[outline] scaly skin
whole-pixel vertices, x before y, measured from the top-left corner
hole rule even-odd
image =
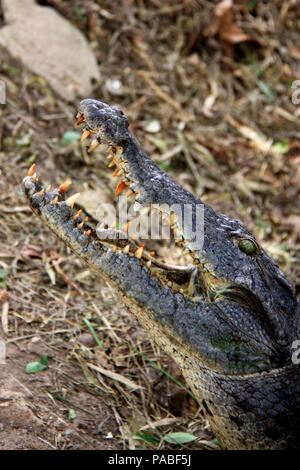
[[[292,343],[300,337],[300,306],[297,302],[292,284],[275,263],[259,245],[245,225],[238,221],[216,213],[212,208],[184,189],[167,175],[146,155],[128,129],[128,119],[119,109],[88,98],[80,103],[77,122],[84,125],[84,138],[92,136],[91,151],[101,142],[109,146],[123,182],[117,186],[116,195],[130,187],[139,203],[145,205],[154,204],[168,216],[172,205],[171,225],[177,235],[178,243],[191,253],[195,267],[172,267],[157,261],[133,241],[115,239],[111,236],[104,240],[99,238],[99,233],[72,210],[74,198],[65,199],[66,184],[51,192],[43,190],[32,169],[23,181],[23,188],[32,209],[75,253],[115,287],[120,297],[155,341],[178,362],[187,381],[207,416],[213,431],[225,449],[300,449],[300,367],[292,363]],[[191,234],[201,232],[196,210],[204,206],[204,230],[203,244],[196,244]],[[187,203],[193,208],[191,222],[184,225],[180,217],[181,210]]]

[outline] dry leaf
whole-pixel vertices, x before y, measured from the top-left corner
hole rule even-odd
[[[216,5],[214,12],[214,17],[206,33],[208,37],[212,37],[218,34],[221,40],[231,44],[235,44],[246,41],[253,40],[253,38],[247,34],[246,35],[243,31],[234,21],[232,10],[232,0],[224,0]]]
[[[39,246],[30,245],[27,245],[23,246],[20,252],[21,256],[26,260],[29,260],[34,257],[35,258],[42,258],[43,248]]]
[[[87,363],[87,366],[96,371],[102,374],[127,386],[133,390],[139,389],[143,389],[143,387],[134,383],[134,382],[120,374],[111,371],[98,366],[93,365],[95,364]]]

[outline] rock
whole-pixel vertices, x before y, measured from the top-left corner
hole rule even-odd
[[[92,52],[87,41],[80,31],[73,26],[52,8],[37,5],[34,0],[2,0],[2,7],[6,24],[0,31],[0,45],[7,49],[11,55],[19,59],[31,71],[43,77],[56,92],[65,100],[71,101],[78,97],[87,97],[91,92],[94,84],[99,81],[100,76],[95,57]]]

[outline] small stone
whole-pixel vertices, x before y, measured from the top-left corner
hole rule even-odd
[[[77,338],[78,342],[79,342],[83,345],[89,348],[90,348],[96,345],[96,342],[94,338],[91,334],[87,333],[81,333]]]
[[[145,131],[149,133],[156,133],[160,131],[161,129],[161,125],[159,121],[154,119],[147,123],[144,127]]]

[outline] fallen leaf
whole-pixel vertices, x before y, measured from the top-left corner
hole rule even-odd
[[[22,247],[20,251],[21,256],[26,260],[29,260],[34,257],[35,258],[42,258],[43,248],[39,246],[30,245],[26,245]]]
[[[224,0],[216,5],[214,12],[214,16],[212,21],[206,33],[207,37],[212,37],[218,34],[221,40],[228,43],[232,44],[236,44],[242,42],[253,40],[253,38],[247,34],[246,35],[243,31],[234,21],[232,10],[232,0]]]

